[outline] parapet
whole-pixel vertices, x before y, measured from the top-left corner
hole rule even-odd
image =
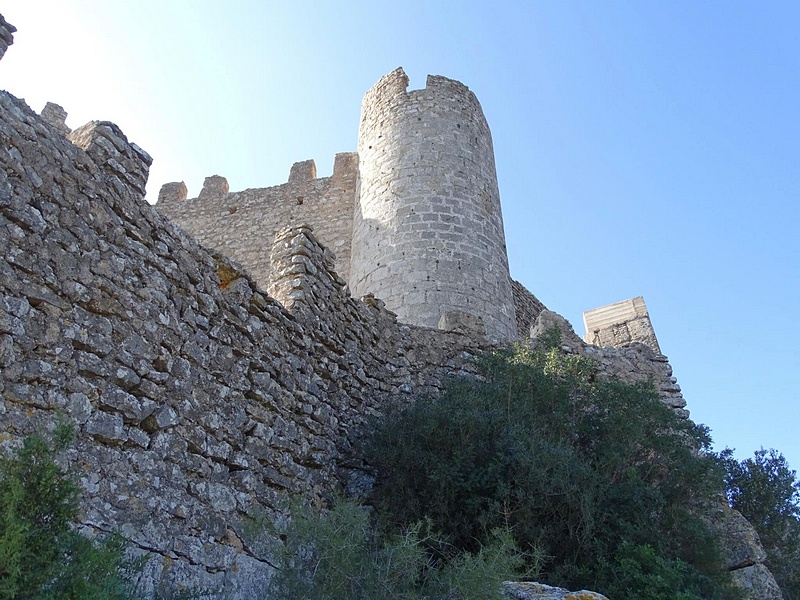
[[[380,78],[376,83],[365,95],[362,101],[362,114],[365,107],[369,107],[377,103],[381,103],[406,92],[409,84],[409,78],[401,67],[398,68]]]
[[[426,79],[426,89],[439,89],[459,95],[469,94],[474,96],[468,86],[459,81],[438,75],[428,75]]]
[[[17,31],[16,27],[7,22],[1,14],[0,16],[0,58],[1,60],[9,46],[13,44],[13,33]]]
[[[358,162],[359,158],[357,152],[348,152],[344,153],[337,153],[335,156],[332,177],[336,180],[344,179],[349,177],[355,179],[358,173]]]
[[[655,353],[661,353],[644,299],[640,296],[584,312],[583,317],[586,330],[584,341],[597,346],[604,346],[621,347],[634,342],[639,342],[649,346]]]

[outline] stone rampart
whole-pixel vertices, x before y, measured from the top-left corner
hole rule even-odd
[[[0,139],[7,151],[0,154],[0,410],[3,447],[13,446],[31,432],[51,429],[58,414],[78,426],[77,445],[64,459],[80,472],[84,495],[80,524],[92,532],[119,531],[152,557],[144,575],[147,590],[162,585],[208,587],[218,598],[258,597],[270,575],[269,554],[247,534],[246,516],[258,512],[274,518],[285,494],[301,492],[325,498],[349,478],[342,465],[359,424],[388,401],[408,399],[411,392],[438,392],[448,374],[467,372],[479,345],[463,335],[402,325],[376,299],[354,300],[332,268],[332,258],[306,226],[281,230],[271,251],[273,270],[268,286],[287,308],[258,288],[252,278],[235,263],[201,246],[142,199],[143,181],[149,158],[110,123],[91,123],[70,136],[77,146],[56,132],[21,101],[6,93],[0,94]]]
[[[202,244],[215,249],[246,266],[258,284],[266,289],[271,269],[269,255],[273,240],[278,230],[285,226],[310,224],[319,240],[336,254],[336,270],[346,281],[349,274],[353,211],[355,201],[357,170],[357,156],[353,153],[336,154],[332,177],[317,178],[314,161],[304,161],[293,166],[287,183],[267,188],[257,188],[229,193],[227,181],[219,176],[209,177],[197,198],[186,200],[185,184],[179,183],[166,184],[159,195],[158,210],[177,223]]]
[[[685,409],[686,403],[667,357],[641,342],[633,342],[620,347],[599,347],[584,342],[574,331],[569,322],[557,313],[544,309],[540,313],[530,331],[531,344],[535,347],[539,338],[554,327],[560,331],[562,351],[586,356],[595,360],[598,378],[617,379],[628,383],[651,382],[662,401],[679,415],[687,419],[690,413]]]

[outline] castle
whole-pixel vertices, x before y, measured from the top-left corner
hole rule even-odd
[[[0,94],[0,314],[0,446],[14,449],[26,434],[51,429],[58,414],[76,424],[77,445],[62,458],[79,472],[83,495],[79,528],[89,533],[120,531],[147,560],[141,583],[146,593],[191,587],[208,589],[208,597],[243,599],[261,596],[272,571],[269,551],[246,525],[252,514],[279,520],[285,496],[300,493],[322,500],[337,491],[358,489],[364,476],[351,454],[353,435],[368,416],[379,414],[387,402],[408,402],[417,393],[439,394],[448,377],[471,374],[474,355],[500,342],[537,336],[554,326],[562,329],[562,351],[594,356],[600,376],[653,380],[663,400],[680,413],[686,406],[666,358],[658,351],[643,301],[636,299],[587,315],[588,343],[508,276],[490,133],[475,96],[462,84],[433,76],[424,90],[406,92],[407,80],[400,69],[381,79],[365,98],[357,153],[338,155],[332,178],[315,178],[313,162],[296,163],[285,185],[230,194],[223,178],[209,177],[198,199],[187,200],[183,184],[165,185],[155,209],[142,198],[151,158],[111,123],[94,121],[70,132],[62,109],[50,103],[40,116],[7,91]],[[728,564],[747,582],[764,575],[763,554],[754,544],[738,544]],[[750,526],[728,509],[726,518],[744,532]],[[0,19],[0,39],[10,41],[13,29]]]
[[[166,184],[159,193],[158,209],[203,243],[219,250],[245,265],[259,283],[267,283],[270,266],[266,251],[281,225],[308,223],[319,240],[336,254],[336,270],[357,298],[370,293],[381,299],[400,321],[426,327],[467,326],[495,341],[516,340],[518,327],[507,258],[491,134],[477,98],[464,84],[443,77],[429,76],[425,89],[407,92],[408,78],[400,67],[379,80],[363,99],[357,153],[337,154],[331,178],[317,178],[313,160],[294,164],[285,185],[228,194],[227,182],[219,176],[208,177],[198,198],[187,201],[184,183]],[[518,294],[538,303],[530,294],[519,289]],[[521,329],[527,330],[534,315],[530,314]]]

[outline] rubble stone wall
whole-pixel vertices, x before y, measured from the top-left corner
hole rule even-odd
[[[258,280],[224,254],[205,248],[143,200],[151,158],[110,122],[92,122],[70,133],[62,107],[49,104],[41,118],[21,100],[0,91],[0,439],[0,450],[18,447],[25,435],[51,431],[58,420],[71,421],[77,428],[76,446],[59,458],[78,472],[84,492],[79,525],[86,534],[120,531],[148,560],[140,582],[144,597],[177,589],[202,591],[204,598],[262,598],[272,570],[268,544],[249,527],[251,516],[279,519],[286,494],[303,493],[320,500],[362,478],[350,452],[360,424],[390,403],[410,401],[413,393],[438,394],[449,376],[473,373],[473,357],[488,347],[483,338],[402,324],[374,295],[354,300],[336,269],[335,257],[306,225],[269,228],[270,249],[265,258],[244,257],[256,268]],[[562,330],[562,350],[595,356],[602,374],[637,380],[653,377],[663,398],[679,412],[685,406],[665,357],[641,342],[618,348],[597,348],[583,343],[564,319],[548,311],[526,289],[513,282],[519,327],[531,327],[531,341],[555,325]],[[753,599],[781,598],[753,528],[723,504],[717,522],[729,542],[726,563]],[[286,207],[285,198],[344,199],[352,182],[354,155],[344,155],[330,182],[316,179],[313,163],[298,163],[285,186],[239,193],[241,201]],[[211,222],[230,199],[225,178],[211,177],[196,203],[207,203]],[[187,205],[185,184],[169,184],[162,192],[161,209]],[[16,31],[0,15],[0,58]],[[323,226],[317,232],[337,242],[348,225]],[[219,241],[214,244],[234,256],[238,250]],[[231,202],[227,214],[235,215],[240,205]],[[401,78],[389,78],[385,84],[404,85]]]
[[[349,475],[340,467],[361,421],[390,401],[409,399],[412,392],[437,393],[448,374],[469,372],[471,359],[481,347],[463,335],[400,325],[378,300],[354,301],[333,269],[332,256],[305,226],[281,231],[272,250],[271,290],[287,307],[267,295],[239,265],[203,247],[144,201],[143,192],[149,158],[110,123],[92,123],[70,134],[75,146],[15,97],[2,92],[0,102],[0,226],[0,414],[3,447],[14,447],[28,433],[51,430],[58,414],[78,425],[77,445],[64,459],[81,472],[84,495],[81,523],[88,531],[119,531],[152,557],[145,575],[147,589],[167,584],[206,587],[225,598],[257,598],[270,574],[269,555],[246,533],[245,516],[256,511],[274,517],[287,492],[323,497],[340,488]]]
[[[17,31],[15,27],[6,21],[4,17],[0,14],[0,60],[4,56],[9,46],[13,45],[13,34]]]
[[[511,281],[516,321],[517,335],[520,340],[528,340],[531,328],[535,323],[538,317],[546,308],[542,302],[537,298],[518,281],[512,279]]]

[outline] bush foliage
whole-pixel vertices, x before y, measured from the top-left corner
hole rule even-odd
[[[426,518],[455,547],[472,553],[487,543],[496,527],[508,528],[521,550],[533,556],[545,555],[543,580],[562,587],[595,589],[613,598],[734,598],[721,572],[716,542],[696,509],[722,491],[722,476],[706,429],[676,415],[660,401],[651,386],[592,380],[593,364],[585,358],[558,352],[555,342],[549,352],[516,351],[498,352],[484,358],[480,365],[481,381],[455,381],[438,400],[419,400],[413,407],[395,412],[376,422],[365,438],[364,455],[376,471],[376,484],[371,496],[381,531],[396,531]]]
[[[766,450],[762,448],[752,457],[739,462],[734,459],[732,450],[727,450],[720,454],[726,469],[725,482],[730,505],[741,512],[755,528],[767,553],[766,564],[780,586],[786,600],[800,600],[800,482],[782,454],[774,449]]]
[[[319,514],[301,503],[292,505],[291,517],[282,533],[287,543],[275,549],[278,569],[271,583],[271,598],[282,600],[371,600],[379,598],[389,600],[500,600],[501,582],[513,577],[521,565],[521,558],[509,533],[502,530],[493,530],[486,545],[473,554],[462,552],[452,555],[446,560],[434,560],[427,551],[431,546],[440,546],[441,542],[431,535],[425,522],[418,522],[401,533],[383,537],[377,536],[371,524],[368,510],[351,501],[339,500],[331,510]]]
[[[78,510],[79,489],[74,479],[55,463],[54,456],[68,445],[72,437],[71,429],[64,425],[57,427],[52,445],[39,435],[27,437],[22,448],[12,456],[0,457],[0,599],[36,599],[40,600],[87,599],[122,599],[128,597],[129,589],[123,574],[127,565],[121,540],[115,537],[94,542],[76,532],[70,525]]]

